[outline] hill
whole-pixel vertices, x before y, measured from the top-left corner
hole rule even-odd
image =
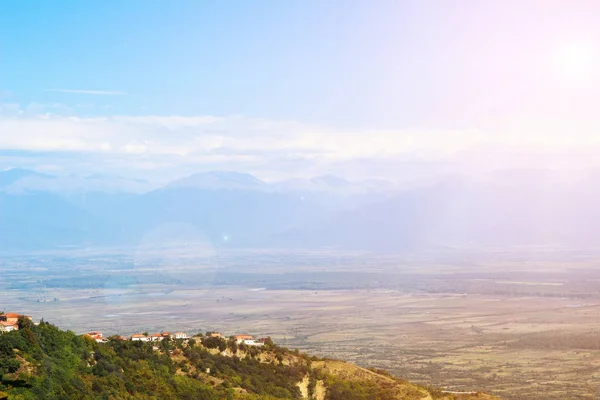
[[[20,329],[0,335],[0,399],[194,399],[217,400],[223,399],[256,400],[297,399],[330,400],[425,400],[494,399],[486,394],[451,394],[421,387],[391,376],[382,371],[371,371],[340,361],[318,359],[274,345],[268,339],[262,348],[236,344],[235,340],[199,336],[186,340],[164,340],[156,343],[125,340],[117,336],[109,338],[106,343],[99,343],[86,336],[80,336],[43,321],[36,325],[22,318],[19,322]]]

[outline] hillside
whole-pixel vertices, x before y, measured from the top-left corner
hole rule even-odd
[[[186,340],[164,340],[158,343],[136,342],[112,336],[106,343],[99,343],[86,336],[79,336],[69,331],[62,331],[53,325],[43,321],[37,325],[25,320],[19,320],[20,329],[0,335],[0,399],[206,399],[275,400],[280,399],[357,400],[494,399],[486,394],[445,394],[439,391],[421,387],[391,376],[382,371],[371,371],[340,361],[318,359],[279,347],[268,341],[263,348],[238,345],[234,340],[199,336]]]

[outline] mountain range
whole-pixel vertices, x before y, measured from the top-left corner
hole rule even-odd
[[[159,187],[147,181],[111,176],[58,176],[20,169],[0,171],[0,250],[11,251],[51,249],[67,246],[107,246],[202,241],[216,247],[305,248],[335,248],[394,252],[436,247],[485,245],[494,246],[536,245],[583,246],[593,245],[600,232],[600,174],[590,171],[565,177],[547,170],[504,171],[476,179],[457,176],[442,177],[419,186],[399,187],[386,180],[349,181],[332,175],[270,183],[246,173],[226,171],[201,172]]]

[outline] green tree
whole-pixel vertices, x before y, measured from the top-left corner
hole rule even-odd
[[[238,347],[237,342],[234,338],[230,338],[227,342],[227,346],[231,351],[233,354],[237,353]]]
[[[24,316],[19,316],[18,319],[17,323],[20,330],[29,329],[33,328],[35,325],[30,319]]]
[[[217,348],[220,350],[218,351],[223,351],[227,348],[227,344],[224,339],[217,337],[209,337],[203,339],[203,343],[205,347],[210,349]]]
[[[272,348],[274,345],[274,343],[270,336],[264,339],[264,345],[268,348]]]

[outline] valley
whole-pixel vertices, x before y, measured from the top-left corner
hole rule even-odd
[[[367,367],[383,368],[412,381],[456,391],[484,390],[507,399],[536,399],[595,398],[600,374],[600,270],[593,252],[583,258],[581,252],[505,251],[488,251],[486,257],[466,251],[441,251],[437,253],[400,256],[329,252],[213,251],[190,245],[176,248],[126,252],[115,248],[108,252],[80,249],[69,252],[5,257],[2,262],[2,308],[24,310],[35,316],[46,316],[58,325],[79,333],[98,329],[108,334],[180,329],[190,333],[214,329],[228,334],[240,332],[272,337],[279,343],[318,355],[339,358]]]

